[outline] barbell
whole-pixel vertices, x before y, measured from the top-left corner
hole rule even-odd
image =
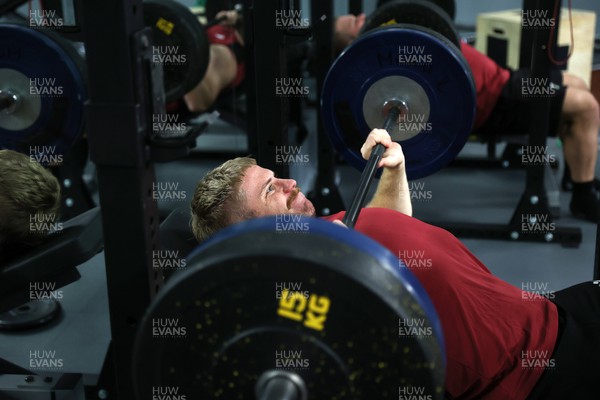
[[[379,120],[385,119],[382,127],[390,133],[394,134],[396,141],[404,143],[413,161],[417,158],[409,144],[402,141],[408,137],[401,135],[409,131],[407,122],[413,114],[414,120],[429,121],[429,99],[419,91],[422,87],[413,82],[411,87],[407,84],[412,81],[405,77],[410,71],[398,70],[385,77],[386,83],[398,83],[389,87],[384,91],[378,89],[380,96],[365,96],[362,104],[363,114],[368,121],[372,130]],[[393,0],[382,5],[366,19],[361,34],[377,29],[392,27],[404,28],[430,35],[442,42],[451,42],[450,51],[447,55],[457,57],[463,69],[467,63],[460,53],[460,38],[451,20],[445,12],[434,4],[423,0]],[[385,150],[383,145],[377,144],[372,151],[371,155],[364,168],[356,192],[348,209],[343,218],[343,223],[349,227],[353,227],[363,206],[370,186],[377,172],[377,166]],[[460,131],[454,137],[455,142],[451,148],[440,151],[441,159],[431,159],[424,170],[414,172],[414,166],[410,164],[409,177],[421,177],[436,171],[454,158],[466,141],[465,133]],[[410,43],[409,37],[405,33],[401,33],[403,41],[398,50],[398,65],[403,66],[412,64],[424,66],[433,63],[432,54],[425,55],[418,51],[421,47],[413,44],[406,45],[405,39]],[[405,57],[401,50],[403,47],[416,50]],[[426,124],[424,129],[414,129],[419,134],[428,129]],[[379,82],[368,88],[366,93],[370,93]],[[471,75],[468,65],[464,72],[468,73],[467,81]],[[353,147],[354,155],[358,155],[362,163],[361,155]],[[466,118],[472,122],[474,115],[467,114]],[[417,58],[419,62],[410,62],[411,57]],[[386,35],[390,35],[393,30],[386,30]],[[327,78],[336,74],[334,69]],[[333,136],[333,143],[337,143],[337,137]],[[474,90],[474,83],[471,76],[471,86]],[[407,83],[403,87],[402,82]],[[440,133],[437,129],[435,133]]]
[[[325,79],[321,99],[321,113],[325,129],[335,148],[352,165],[361,170],[367,165],[359,150],[370,130],[383,126],[386,113],[390,106],[402,108],[401,117],[389,132],[393,140],[401,144],[406,160],[407,175],[409,179],[419,179],[437,171],[453,160],[464,146],[470,133],[475,115],[475,87],[469,66],[458,48],[443,36],[429,29],[413,25],[398,24],[382,26],[364,33],[342,52],[334,62]]]
[[[81,57],[70,43],[52,30],[38,30],[19,23],[0,24],[0,92],[0,148],[15,150],[29,155],[43,165],[50,166],[60,163],[64,154],[80,135],[83,129],[84,118],[83,105],[86,98],[85,81],[85,69]]]
[[[426,398],[441,399],[444,395],[445,351],[440,321],[424,290],[400,260],[380,245],[358,233],[323,221],[305,217],[281,215],[252,220],[230,227],[210,239],[193,252],[187,261],[188,269],[168,282],[154,301],[139,326],[134,351],[134,383],[138,398],[146,398],[162,388],[193,398],[288,399],[326,398],[337,399],[395,398],[404,388],[418,388]],[[461,110],[459,127],[464,127],[467,135],[474,115],[474,89],[469,69],[456,48],[442,51],[445,46],[453,46],[447,39],[424,28],[398,25],[368,32],[346,49],[328,73],[325,88],[336,78],[338,86],[349,85],[345,96],[329,99],[324,91],[323,111],[343,108],[335,100],[360,108],[357,114],[372,124],[369,128],[384,126],[409,152],[401,125],[409,115],[424,115],[423,121],[430,121],[429,104],[439,108],[446,99],[444,85],[454,89],[466,84],[461,93],[467,103],[456,108],[451,101],[433,121],[447,121],[446,111]],[[435,79],[438,72],[420,62],[399,66],[390,55],[392,46],[420,46],[448,68],[450,74],[459,71],[457,82],[443,75]],[[395,321],[417,320],[431,335],[396,336]],[[428,139],[459,151],[464,144],[462,136],[436,129],[437,137]],[[447,148],[436,156],[436,166],[424,160],[422,168],[429,172],[440,166],[440,160],[451,156]],[[363,75],[352,76],[373,58],[380,64],[378,69],[369,64]],[[368,183],[372,180],[374,168],[362,175]],[[369,164],[376,166],[378,154],[371,157]],[[336,115],[341,126],[347,120]],[[425,93],[417,103],[419,89]]]
[[[48,166],[59,164],[75,141],[81,136],[84,128],[84,103],[87,97],[85,79],[85,60],[71,42],[49,29],[35,29],[24,24],[3,22],[0,26],[0,43],[2,47],[0,54],[0,148],[15,150],[29,155],[41,164]],[[177,100],[196,86],[204,76],[209,62],[209,43],[204,28],[190,10],[174,0],[145,0],[143,4],[144,22],[153,32],[152,62],[163,65],[165,102]]]

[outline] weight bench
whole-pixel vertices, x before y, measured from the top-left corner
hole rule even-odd
[[[176,250],[182,255],[188,255],[198,244],[191,230],[190,223],[191,215],[189,206],[184,207],[178,207],[170,213],[160,225],[160,244],[162,249],[167,250]]]
[[[189,205],[175,208],[165,219],[161,224],[159,237],[161,250],[168,251],[175,251],[178,258],[185,258],[199,245],[191,230],[190,223],[191,215]],[[171,270],[167,270],[163,272],[165,279],[169,279],[175,271]]]

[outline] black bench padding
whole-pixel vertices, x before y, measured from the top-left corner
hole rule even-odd
[[[100,208],[96,207],[64,223],[61,230],[48,236],[47,240],[29,252],[14,259],[0,267],[0,313],[4,312],[30,301],[29,288],[31,282],[49,282],[56,283],[56,289],[76,280],[80,277],[76,267],[97,254],[103,248],[103,238]]]
[[[160,244],[162,249],[167,250],[173,250],[178,251],[180,257],[186,257],[198,244],[198,243],[192,233],[190,224],[191,216],[189,207],[179,207],[172,211],[160,225]]]

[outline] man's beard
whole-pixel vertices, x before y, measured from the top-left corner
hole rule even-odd
[[[309,201],[305,201],[302,205],[302,208],[295,213],[303,215],[307,216],[315,217],[316,213],[314,209]],[[286,204],[289,211],[293,202],[300,193],[301,191],[299,187],[295,187],[292,193],[289,197]]]

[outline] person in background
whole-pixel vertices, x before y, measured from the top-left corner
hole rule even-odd
[[[221,11],[215,15],[217,20],[222,18],[221,22],[208,28],[206,31],[210,45],[209,49],[210,55],[209,63],[205,74],[200,83],[181,99],[167,105],[167,111],[173,113],[179,113],[183,115],[194,116],[209,109],[221,94],[236,88],[243,82],[245,75],[245,66],[243,56],[244,48],[244,42],[242,34],[242,21],[241,16],[236,10]]]
[[[0,150],[0,265],[21,254],[33,248],[43,241],[48,232],[51,225],[47,221],[58,221],[61,194],[57,178],[39,164],[23,154],[10,150]],[[32,221],[40,222],[32,224]]]
[[[551,106],[549,128],[556,130],[550,133],[559,136],[562,141],[564,156],[566,163],[563,188],[572,187],[570,210],[575,217],[596,223],[600,217],[600,200],[597,188],[599,182],[595,177],[598,149],[598,137],[600,126],[600,106],[582,79],[566,72],[557,72],[552,76],[550,87],[554,94],[551,99]],[[527,69],[511,70],[501,67],[497,63],[468,44],[461,42],[461,50],[472,71],[476,88],[476,116],[473,130],[482,136],[491,135],[528,135],[531,112],[531,98],[523,94],[523,86],[531,74]],[[335,51],[340,52],[358,36],[365,21],[364,13],[357,16],[351,15],[344,15],[337,18],[334,25],[333,43]]]

